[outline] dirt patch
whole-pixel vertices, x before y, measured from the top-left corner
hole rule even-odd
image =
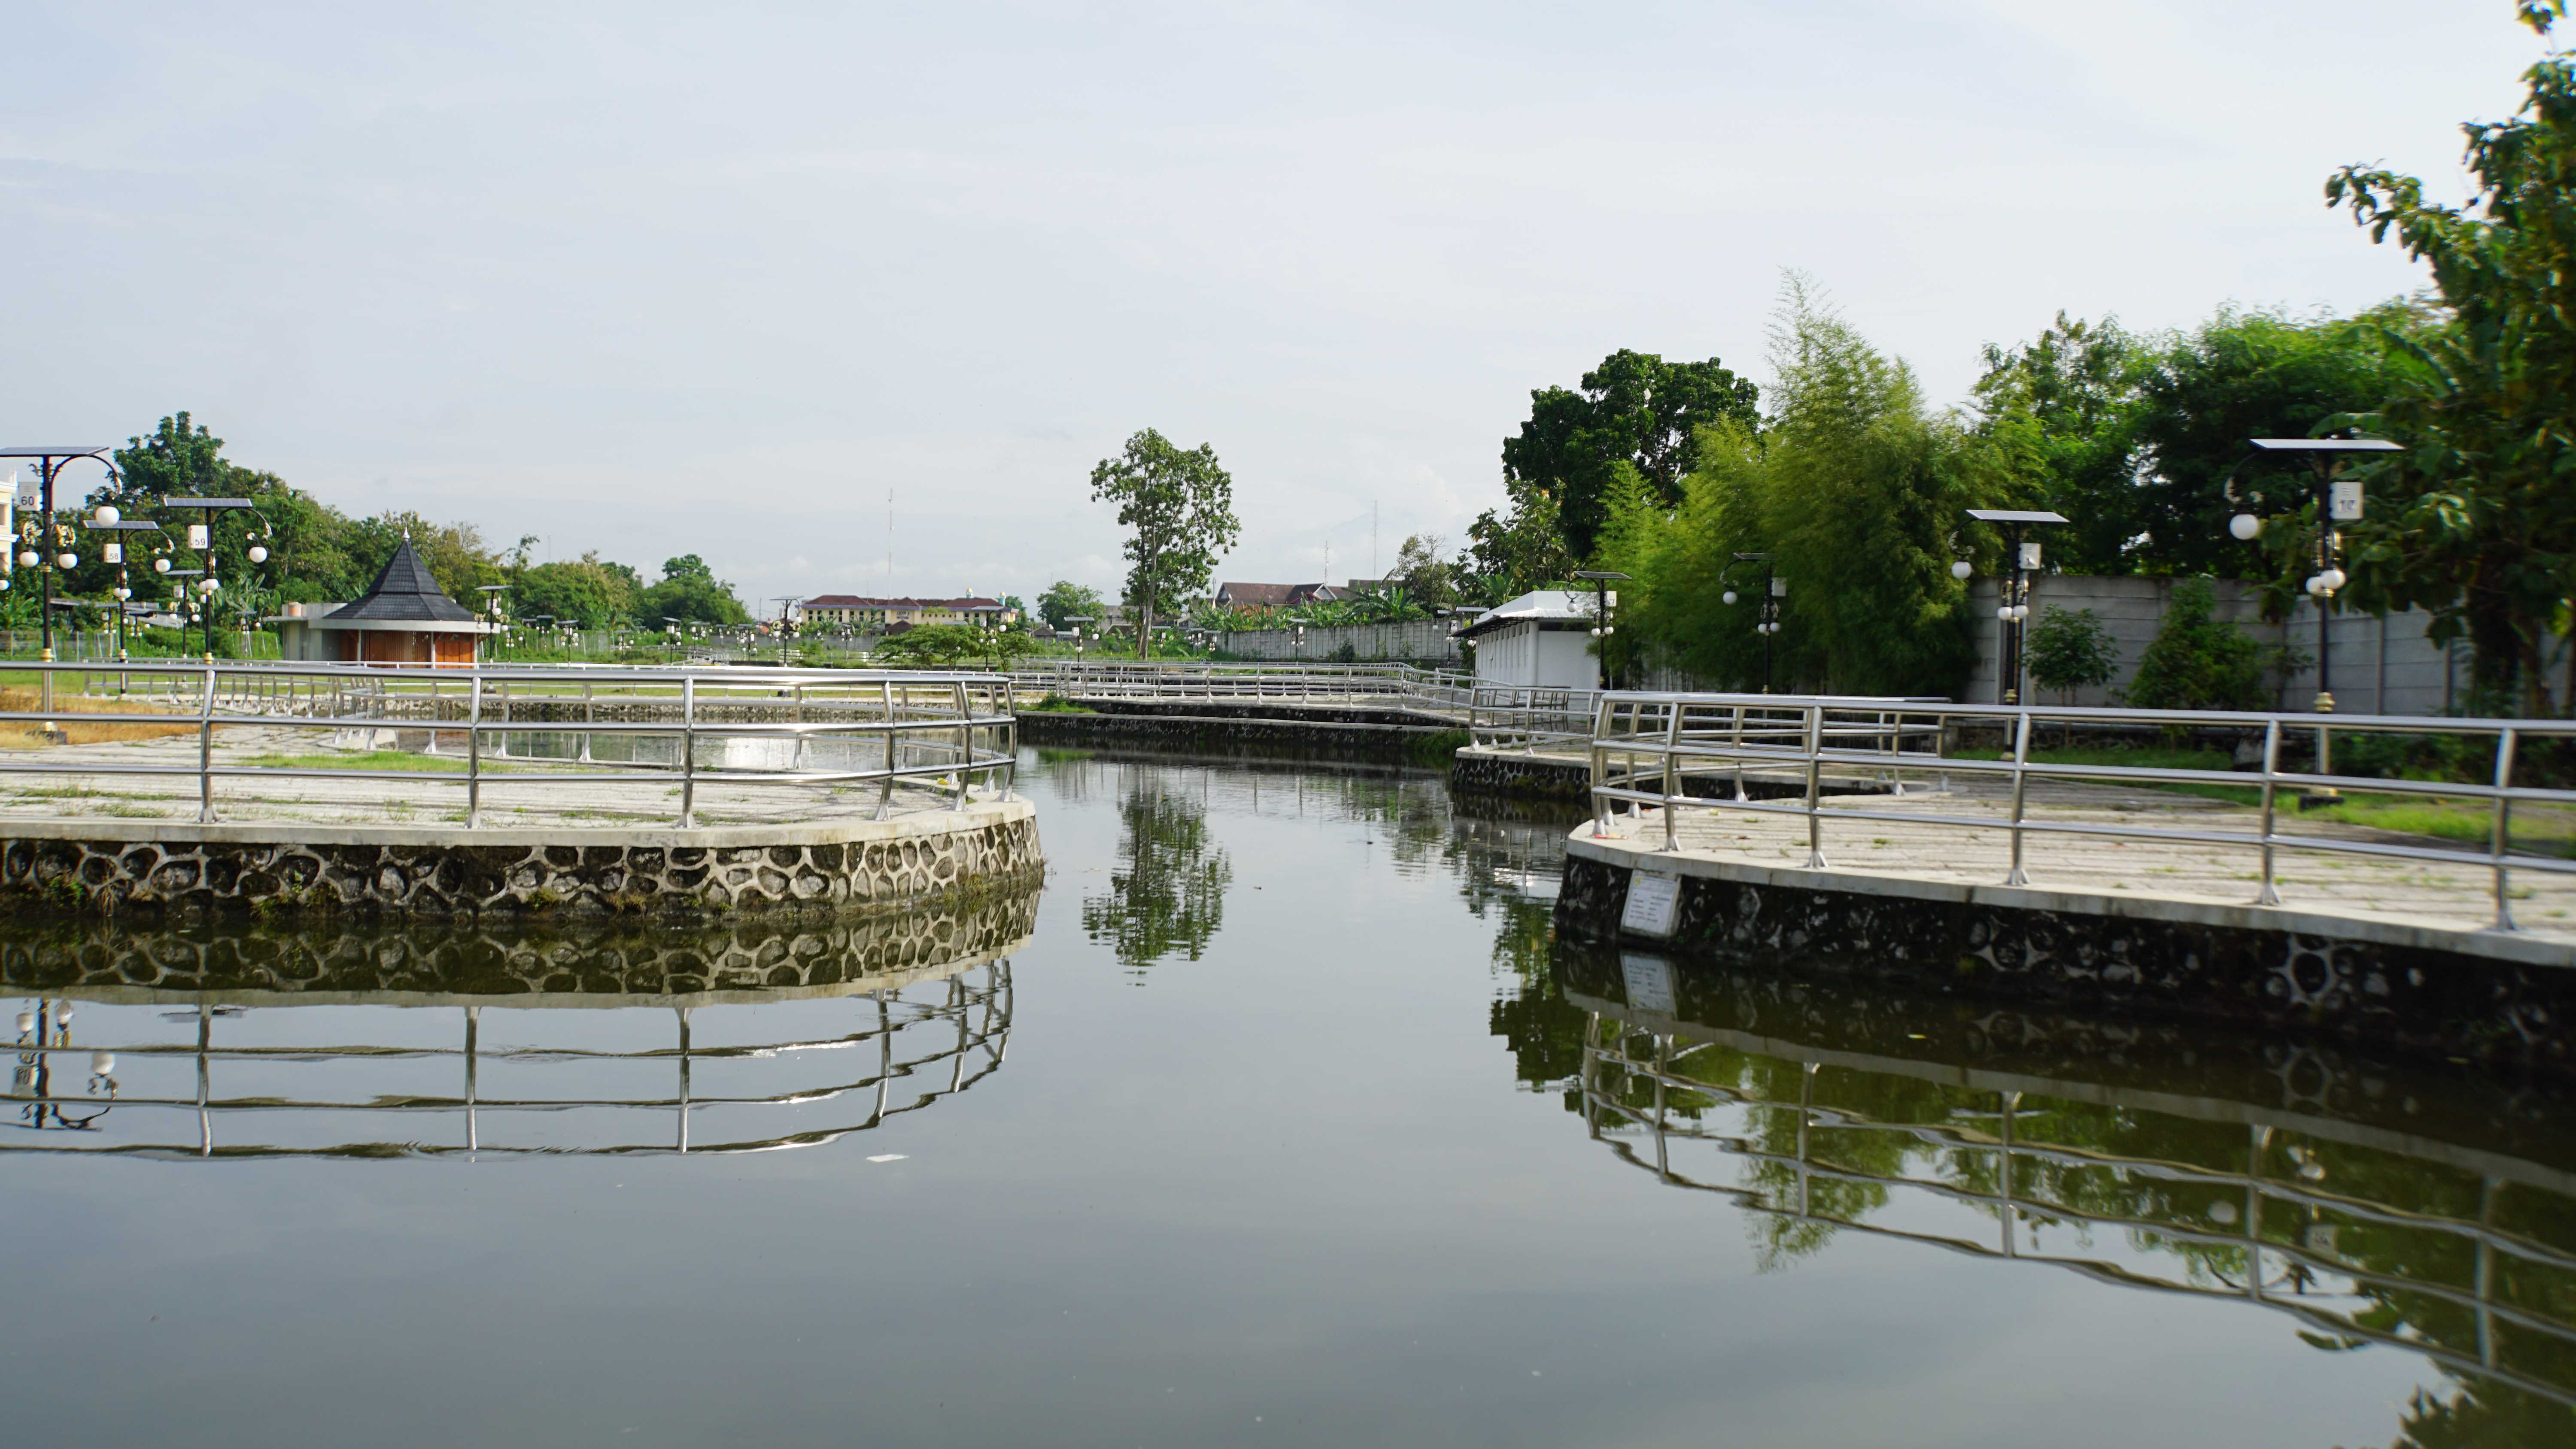
[[[50,744],[83,744],[168,737],[196,733],[197,725],[192,716],[173,713],[169,708],[142,700],[87,697],[58,692],[51,707],[57,737],[47,738],[40,722],[0,720],[0,749],[38,749]],[[0,688],[0,712],[35,712],[45,709],[37,688]],[[109,722],[102,716],[151,716],[151,722]]]

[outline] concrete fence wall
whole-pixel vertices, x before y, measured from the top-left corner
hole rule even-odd
[[[2330,680],[2338,712],[2352,714],[2434,715],[2464,702],[2471,667],[2467,644],[2438,645],[2427,637],[2430,615],[2410,610],[2382,617],[2338,612],[2331,619]],[[2110,683],[2066,693],[2033,687],[2030,702],[2046,705],[2109,706],[2123,703],[2145,649],[2158,632],[2176,582],[2173,578],[2050,576],[2035,580],[2031,600],[2034,625],[2052,608],[2091,611],[2111,635],[2119,659]],[[2273,706],[2298,712],[2311,708],[2317,692],[2317,619],[2314,605],[2303,598],[2286,620],[2276,623],[2262,618],[2258,589],[2234,581],[2216,581],[2216,619],[2234,623],[2265,647],[2287,644],[2299,655],[2287,677],[2273,673]],[[1971,585],[1970,609],[1976,653],[1963,701],[1994,703],[2001,641],[1996,581],[1981,578]],[[1646,669],[1631,683],[1644,689],[1703,690],[1717,687],[1678,670]],[[2566,677],[2566,641],[2553,640],[2545,651],[2552,680]]]
[[[2469,656],[2465,644],[2437,645],[2426,636],[2431,616],[2412,610],[2381,617],[2341,612],[2331,618],[2330,680],[2339,713],[2440,714],[2466,692]],[[2145,649],[2155,636],[2177,580],[2168,578],[2044,576],[2033,583],[2031,624],[2043,619],[2049,609],[2090,610],[2108,630],[2119,655],[2114,677],[2107,686],[2061,692],[2032,688],[2032,703],[2110,706],[2125,697]],[[2286,620],[2275,624],[2261,617],[2259,590],[2234,581],[2218,581],[2216,618],[2233,623],[2266,647],[2288,644],[2299,656],[2286,676],[2273,674],[2275,707],[2297,710],[2309,709],[2318,691],[2316,609],[2303,598]],[[1971,609],[1978,652],[1964,698],[1977,703],[1995,700],[2000,642],[1997,583],[1982,578],[1971,586]]]
[[[1217,648],[1232,655],[1259,660],[1325,660],[1347,642],[1359,661],[1392,660],[1423,662],[1453,662],[1463,658],[1458,641],[1450,636],[1446,620],[1420,620],[1401,623],[1343,627],[1309,627],[1301,649],[1292,630],[1280,629],[1227,632],[1217,636]]]

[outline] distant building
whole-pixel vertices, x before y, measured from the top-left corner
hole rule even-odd
[[[447,595],[405,538],[365,596],[351,603],[288,604],[284,614],[264,620],[278,627],[282,656],[289,660],[470,666],[476,662],[479,639],[493,628]]]
[[[1530,592],[1487,611],[1459,631],[1459,638],[1475,642],[1475,675],[1480,684],[1589,690],[1600,688],[1598,661],[1589,651],[1591,631],[1597,620],[1594,594],[1561,590]]]
[[[970,624],[991,628],[1004,628],[1019,621],[1021,613],[991,598],[976,596],[948,599],[883,598],[842,595],[824,595],[809,599],[796,607],[805,623],[880,632],[929,624]]]
[[[1301,584],[1277,584],[1228,582],[1220,585],[1213,598],[1219,608],[1240,611],[1287,608],[1311,602],[1333,602],[1344,598],[1344,592],[1324,582]]]

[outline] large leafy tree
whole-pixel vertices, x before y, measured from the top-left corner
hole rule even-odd
[[[2424,373],[2387,403],[2383,420],[2411,450],[2372,483],[2385,505],[2355,533],[2355,600],[2378,607],[2417,606],[2433,612],[2436,638],[2467,637],[2474,645],[2473,685],[2490,700],[2513,700],[2529,715],[2550,710],[2542,647],[2576,590],[2576,303],[2576,57],[2561,50],[2528,69],[2526,104],[2507,122],[2465,124],[2466,165],[2476,182],[2476,199],[2460,209],[2427,200],[2420,180],[2381,169],[2348,166],[2328,182],[2325,195],[2382,243],[2390,237],[2429,265],[2452,325],[2410,343]],[[2523,22],[2545,35],[2565,13],[2564,0],[2521,0]]]
[[[1068,620],[1077,618],[1098,621],[1105,617],[1105,604],[1096,590],[1065,580],[1056,580],[1038,598],[1038,612],[1050,628],[1060,630],[1066,628]]]
[[[1630,464],[1671,506],[1681,501],[1681,480],[1698,465],[1697,437],[1702,428],[1730,419],[1750,423],[1756,416],[1757,388],[1712,358],[1699,362],[1665,362],[1660,356],[1621,349],[1581,378],[1577,389],[1551,387],[1533,391],[1531,413],[1517,435],[1504,441],[1502,459],[1507,483],[1525,484],[1554,503],[1566,545],[1574,557],[1588,557],[1607,515],[1607,498],[1615,463]]]
[[[1124,592],[1139,611],[1138,657],[1145,658],[1157,609],[1168,602],[1178,602],[1206,587],[1218,556],[1234,545],[1240,526],[1231,508],[1231,480],[1208,443],[1184,451],[1150,428],[1130,436],[1120,456],[1099,461],[1090,477],[1094,500],[1117,502],[1119,523],[1132,531],[1124,551],[1131,564]]]
[[[2044,503],[2073,520],[2045,537],[2052,565],[2080,574],[2210,574],[2261,579],[2277,571],[2262,552],[2237,544],[2227,532],[2227,517],[2244,506],[2226,496],[2227,477],[2254,436],[2305,436],[2378,409],[2416,368],[2402,340],[2437,324],[2428,308],[2398,301],[2349,320],[2224,309],[2197,329],[2149,338],[2125,332],[2115,321],[2089,323],[2062,315],[2037,339],[2012,351],[1990,346],[1976,393],[1982,433],[2030,458]]]
[[[637,611],[632,569],[602,561],[594,551],[579,559],[531,565],[518,570],[510,583],[511,612],[516,619],[529,620],[542,616],[583,628],[595,629],[627,624]]]
[[[660,580],[636,593],[634,608],[638,623],[648,628],[659,626],[665,618],[720,625],[735,625],[749,622],[750,616],[731,583],[715,578],[711,567],[693,552],[665,560]]]
[[[1741,685],[1760,678],[1765,642],[1754,630],[1759,571],[1731,567],[1735,553],[1767,553],[1786,586],[1783,631],[1772,639],[1776,683],[1868,694],[1952,694],[1963,682],[1972,656],[1964,589],[1948,570],[1962,548],[1993,547],[1970,536],[1963,510],[2019,498],[2027,460],[1926,405],[1911,369],[1878,351],[1819,299],[1804,278],[1790,277],[1773,337],[1774,414],[1760,433],[1733,422],[1703,432],[1700,469],[1687,482],[1682,507],[1668,514],[1651,485],[1638,476],[1616,496],[1600,559],[1640,579],[1613,635],[1701,675]],[[1737,605],[1722,602],[1730,585],[1740,594]]]

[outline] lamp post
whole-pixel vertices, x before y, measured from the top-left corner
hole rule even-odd
[[[1969,509],[1966,516],[1979,522],[2001,525],[2007,530],[2007,572],[2001,577],[1998,613],[1999,629],[1997,703],[2009,706],[2018,704],[2023,634],[2030,611],[2030,576],[2042,567],[2042,550],[2036,541],[2024,541],[2023,530],[2027,527],[2068,523],[2068,518],[2052,511]],[[1973,566],[1963,558],[1952,565],[1953,576],[1965,582],[1973,572]]]
[[[1615,688],[1615,680],[1611,672],[1607,641],[1615,631],[1610,611],[1617,603],[1616,593],[1608,588],[1609,583],[1631,581],[1631,576],[1619,571],[1576,571],[1572,577],[1592,582],[1596,592],[1595,624],[1590,632],[1596,641],[1595,650],[1601,664],[1601,677],[1604,688]]]
[[[1072,628],[1076,653],[1079,658],[1084,651],[1082,625],[1095,622],[1094,616],[1065,616],[1064,622]]]
[[[115,505],[102,504],[94,512],[88,526],[89,531],[108,533],[109,539],[100,549],[102,561],[117,566],[116,582],[110,593],[117,602],[116,655],[120,663],[127,662],[126,622],[127,604],[132,595],[124,537],[136,533],[161,531],[160,525],[149,521],[124,520]]]
[[[36,445],[0,447],[0,458],[34,460],[39,482],[39,517],[21,524],[14,518],[15,498],[10,499],[8,523],[18,525],[10,530],[17,565],[38,568],[42,593],[40,617],[42,634],[41,661],[50,662],[54,659],[52,610],[53,576],[58,566],[65,571],[77,565],[77,557],[70,551],[71,533],[69,526],[57,522],[55,515],[55,483],[63,469],[82,459],[93,459],[106,468],[111,483],[117,481],[117,471],[106,460],[114,445],[93,447]]]
[[[206,597],[205,662],[214,662],[215,614],[212,597],[220,587],[220,564],[213,537],[215,523],[224,512],[245,510],[261,520],[262,531],[246,550],[250,565],[265,564],[270,554],[265,542],[275,532],[248,497],[164,496],[160,506],[203,520],[185,524],[186,547],[198,553],[205,564],[204,577],[196,587]]]
[[[1786,597],[1786,580],[1778,577],[1773,566],[1773,555],[1768,552],[1735,552],[1721,575],[1721,583],[1739,565],[1760,563],[1763,581],[1758,601],[1756,631],[1763,637],[1763,667],[1761,693],[1771,693],[1773,673],[1773,641],[1781,626],[1779,601]],[[1730,606],[1737,604],[1740,596],[1737,590],[1728,587],[1721,593],[1721,603]]]
[[[2361,481],[2335,477],[2340,458],[2355,454],[2390,454],[2404,451],[2397,443],[2375,439],[2309,439],[2249,438],[2252,452],[2232,466],[2222,485],[2229,503],[2239,502],[2235,488],[2236,473],[2256,461],[2303,459],[2307,462],[2318,529],[2313,552],[2316,570],[2303,585],[2317,609],[2318,632],[2316,713],[2332,713],[2335,707],[2331,689],[2329,619],[2333,597],[2348,580],[2338,563],[2339,534],[2334,524],[2361,520],[2365,508]],[[2264,525],[2259,515],[2241,511],[2229,519],[2230,534],[2238,540],[2250,542],[2259,537]]]

